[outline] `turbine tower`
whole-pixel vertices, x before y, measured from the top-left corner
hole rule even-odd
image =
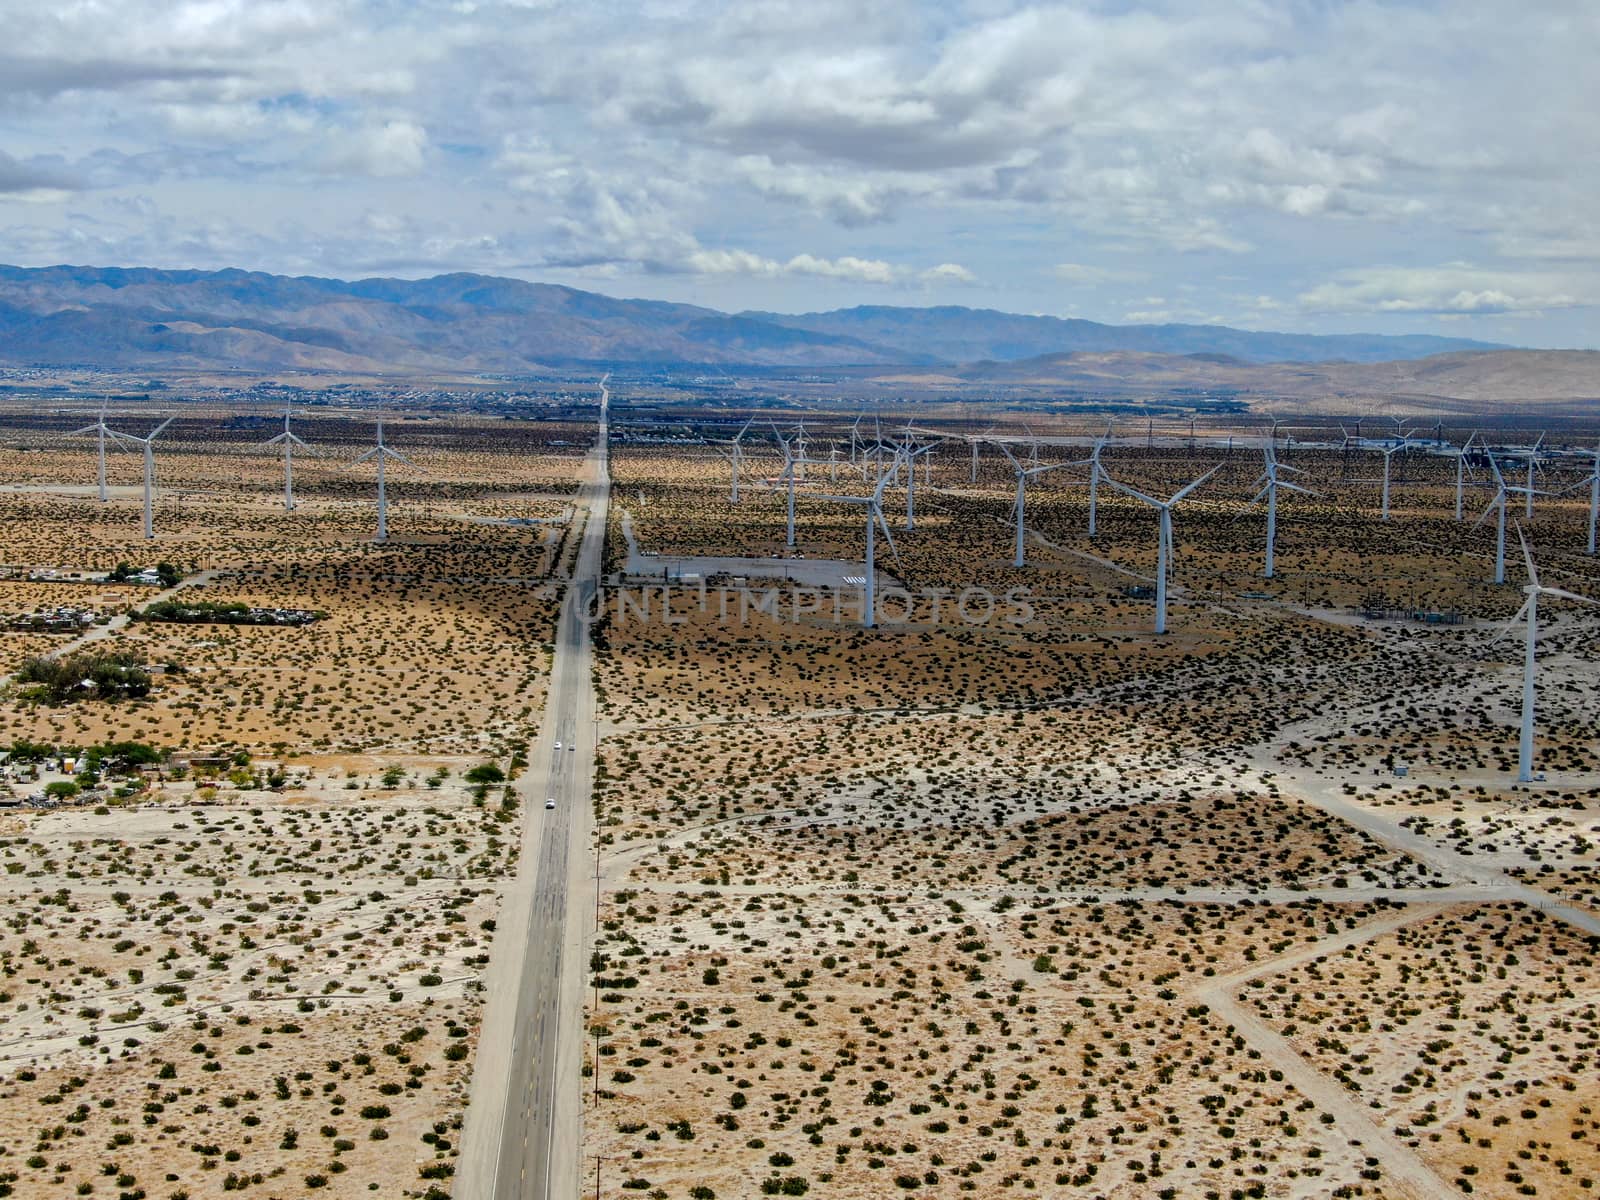
[[[1025,510],[1026,484],[1036,478],[1051,471],[1079,464],[1063,463],[1032,467],[1023,467],[1006,446],[1002,443],[1000,448],[1014,468],[1016,485],[1013,513],[1015,521],[1013,568],[1025,567]]]
[[[282,432],[262,443],[263,447],[282,443],[283,450],[284,470],[284,508],[287,513],[293,511],[296,506],[293,493],[293,455],[295,445],[309,451],[310,447],[290,430],[290,408],[286,405],[283,418],[284,427]]]
[[[105,402],[103,401],[95,424],[73,431],[71,436],[82,436],[94,432],[97,436],[98,447],[97,470],[98,498],[101,504],[108,503],[106,455],[106,437],[112,433],[105,424],[106,412]]]
[[[819,496],[817,499],[851,505],[862,505],[866,511],[866,540],[862,619],[864,628],[875,628],[875,537],[880,528],[898,567],[899,563],[898,554],[882,509],[882,500],[885,489],[899,471],[899,460],[895,459],[889,470],[881,474],[871,496],[859,497],[836,495]]]
[[[416,465],[405,455],[386,446],[383,439],[383,424],[381,416],[377,421],[377,440],[374,448],[361,455],[350,464],[354,466],[373,459],[376,464],[376,474],[378,505],[378,523],[375,541],[386,542],[388,536],[385,468],[388,458],[412,466]]]
[[[1267,501],[1267,521],[1264,577],[1271,580],[1275,575],[1275,544],[1277,521],[1278,490],[1282,488],[1309,495],[1316,495],[1311,490],[1278,478],[1278,470],[1298,472],[1297,468],[1278,464],[1270,442],[1265,449],[1265,465],[1263,474],[1255,483],[1262,488],[1251,503],[1259,503],[1264,497]]]
[[[1522,606],[1503,630],[1500,637],[1519,619],[1525,620],[1522,704],[1518,762],[1518,783],[1533,782],[1533,732],[1535,701],[1535,668],[1538,627],[1538,601],[1540,594],[1596,606],[1597,601],[1560,589],[1543,586],[1539,581],[1533,559],[1519,525],[1517,532],[1530,582],[1523,588],[1526,598]]]
[[[174,418],[169,417],[143,438],[116,431],[107,431],[125,445],[142,447],[143,457],[143,510],[142,519],[143,535],[146,540],[153,540],[153,495],[155,472],[153,446],[155,440]]]
[[[1169,563],[1173,553],[1172,524],[1172,511],[1177,504],[1220,470],[1220,463],[1182,488],[1168,499],[1163,501],[1108,477],[1107,484],[1156,509],[1160,515],[1158,553],[1155,633],[1163,635],[1166,631],[1167,582]]]

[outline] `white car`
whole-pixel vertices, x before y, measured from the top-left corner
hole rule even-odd
[[[574,745],[569,745],[567,749],[570,752],[575,752],[576,747],[574,743]]]
[[[555,750],[559,751],[563,748],[561,742],[557,741],[554,746]]]
[[[556,806],[555,798],[551,797],[545,801],[545,808],[548,810],[553,810]]]

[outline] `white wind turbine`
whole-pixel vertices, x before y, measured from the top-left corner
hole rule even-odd
[[[1590,492],[1586,552],[1592,556],[1596,551],[1597,518],[1600,518],[1600,443],[1596,444],[1594,461],[1590,474],[1567,490],[1576,491],[1587,486]]]
[[[1518,782],[1533,782],[1533,732],[1535,701],[1535,667],[1538,626],[1538,599],[1541,594],[1586,604],[1599,606],[1596,601],[1565,590],[1543,586],[1539,581],[1532,556],[1519,525],[1517,532],[1530,582],[1523,588],[1526,600],[1496,640],[1497,642],[1518,619],[1525,619],[1524,652],[1521,723],[1519,742]]]
[[[106,438],[113,433],[106,425],[106,407],[103,401],[95,424],[73,431],[71,436],[81,436],[93,433],[97,434],[98,450],[97,474],[98,492],[98,500],[103,504],[108,502],[106,455]]]
[[[284,508],[286,512],[294,510],[296,506],[293,493],[293,454],[296,446],[309,451],[310,447],[290,430],[290,408],[286,405],[283,417],[284,426],[282,432],[261,444],[265,446],[281,444],[283,448],[284,472]]]
[[[1277,521],[1277,493],[1280,488],[1309,495],[1316,495],[1311,490],[1279,478],[1277,472],[1281,470],[1298,472],[1299,469],[1277,463],[1273,446],[1269,443],[1264,452],[1265,460],[1264,473],[1255,483],[1262,488],[1251,503],[1258,503],[1264,497],[1267,501],[1267,520],[1264,577],[1270,579],[1275,577],[1275,544]]]
[[[1467,469],[1466,460],[1472,444],[1477,435],[1476,430],[1460,448],[1456,455],[1457,459],[1455,491],[1455,498],[1454,519],[1458,522],[1463,519],[1463,501],[1465,474]]]
[[[1524,487],[1515,490],[1523,492],[1526,498],[1525,519],[1532,522],[1534,514],[1535,476],[1538,452],[1545,439],[1545,434],[1541,433],[1535,443],[1531,446],[1513,451],[1511,456],[1524,458],[1526,462],[1526,482]]]
[[[1390,446],[1379,448],[1384,460],[1382,486],[1381,520],[1387,522],[1390,518],[1390,484],[1391,466],[1393,455],[1410,449],[1410,442],[1403,438]]]
[[[831,501],[844,504],[865,506],[866,512],[866,541],[863,592],[863,627],[875,628],[875,538],[880,528],[898,568],[899,564],[898,554],[882,509],[882,500],[885,489],[899,471],[899,460],[895,459],[889,470],[880,475],[872,495],[868,497],[858,497],[837,495],[819,496],[819,500]]]
[[[1169,565],[1173,552],[1172,525],[1172,509],[1184,498],[1213,476],[1220,468],[1220,464],[1185,486],[1165,501],[1160,500],[1109,477],[1105,480],[1109,485],[1158,510],[1160,517],[1158,552],[1155,634],[1166,633],[1167,579]]]
[[[903,461],[907,469],[906,494],[907,498],[906,521],[906,531],[915,531],[915,514],[916,460],[918,456],[927,456],[933,448],[932,444],[920,447],[914,447],[909,430],[904,442],[896,448],[896,461]],[[924,464],[928,460],[924,457]]]
[[[144,539],[153,539],[153,494],[155,474],[153,442],[174,419],[169,417],[143,438],[116,431],[108,430],[112,437],[127,445],[141,447],[143,456],[143,509],[142,522]]]
[[[740,501],[739,490],[743,457],[741,440],[755,419],[751,417],[731,441],[723,444],[730,448],[726,451],[718,451],[731,465],[731,479],[730,502],[737,505]]]
[[[1090,467],[1089,496],[1088,537],[1095,538],[1097,531],[1097,510],[1098,484],[1102,478],[1109,482],[1109,478],[1100,462],[1100,455],[1111,434],[1111,427],[1108,423],[1106,432],[1094,442],[1090,456],[1087,462]]]
[[[1006,446],[1002,443],[1000,448],[1014,468],[1016,488],[1013,508],[1014,522],[1014,547],[1013,568],[1025,567],[1025,510],[1026,484],[1045,473],[1079,464],[1063,463],[1031,467],[1023,467]]]
[[[784,456],[784,467],[779,477],[779,482],[786,484],[787,498],[786,545],[789,549],[795,547],[795,505],[796,471],[806,465],[824,465],[816,460],[808,460],[794,454],[790,448],[790,441],[784,438],[774,425],[773,432]]]
[[[392,459],[410,466],[414,466],[410,459],[401,453],[386,446],[383,437],[383,424],[381,416],[377,421],[377,437],[376,446],[352,461],[351,467],[371,460],[375,460],[378,504],[378,520],[376,541],[385,542],[388,536],[387,521],[386,481],[385,474],[386,460]]]
[[[1479,528],[1492,512],[1497,514],[1497,532],[1494,577],[1494,584],[1503,584],[1505,580],[1506,513],[1509,489],[1492,451],[1488,456],[1496,487],[1495,495],[1473,528]]]

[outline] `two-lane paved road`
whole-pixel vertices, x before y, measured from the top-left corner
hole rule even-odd
[[[574,903],[574,891],[588,887],[584,850],[591,830],[594,745],[592,650],[585,614],[599,582],[609,494],[606,453],[608,393],[603,382],[596,448],[588,457],[575,508],[585,519],[578,556],[562,607],[543,723],[520,786],[526,814],[520,872],[508,891],[486,976],[489,998],[474,1071],[456,1194],[459,1200],[543,1200],[576,1196],[581,1136],[582,951],[589,905]]]

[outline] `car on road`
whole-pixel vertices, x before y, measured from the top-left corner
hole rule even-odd
[[[558,751],[562,749],[562,744],[560,741],[556,741],[554,749]]]
[[[555,798],[551,797],[545,801],[545,808],[548,810],[554,809],[556,806]]]

